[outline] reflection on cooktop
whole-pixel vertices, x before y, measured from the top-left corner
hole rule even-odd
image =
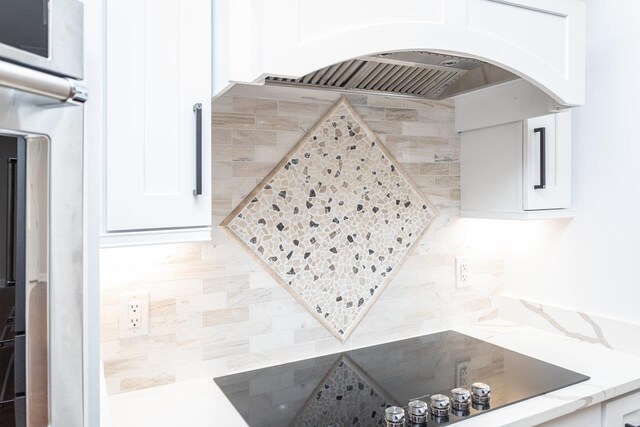
[[[439,333],[266,368],[217,378],[215,381],[249,425],[258,427],[277,426],[385,426],[385,408],[394,405],[406,408],[410,400],[419,399],[430,403],[430,396],[439,393],[450,397],[452,389],[459,387],[470,389],[472,383],[481,382],[491,386],[491,404],[483,407],[474,406],[466,413],[451,412],[449,416],[431,420],[428,425],[446,425],[492,410],[587,380],[586,376],[562,368],[452,331]]]

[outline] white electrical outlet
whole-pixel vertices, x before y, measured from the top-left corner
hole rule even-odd
[[[149,335],[149,296],[148,292],[139,292],[120,295],[119,302],[120,311],[119,320],[119,337],[124,338],[136,336]]]
[[[469,261],[467,257],[463,256],[457,256],[455,259],[455,270],[456,284],[456,288],[464,288],[469,287]]]

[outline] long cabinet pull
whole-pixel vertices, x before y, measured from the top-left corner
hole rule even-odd
[[[535,185],[534,184],[534,189],[544,189],[546,186],[546,127],[534,128],[534,136],[536,133],[540,133],[540,183]]]
[[[9,158],[7,168],[7,191],[6,234],[6,282],[7,286],[14,286],[16,282],[16,229],[17,181],[17,158]]]
[[[193,111],[195,112],[196,126],[196,183],[195,188],[193,192],[194,196],[202,195],[202,103],[196,103],[193,107]]]

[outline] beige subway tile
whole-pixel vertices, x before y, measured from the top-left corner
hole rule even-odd
[[[435,154],[435,162],[445,162],[450,163],[452,162],[459,163],[460,157],[459,153],[455,152],[441,152]]]
[[[220,96],[212,100],[211,105],[211,111],[214,112],[225,112],[225,113],[233,111],[233,97],[229,96]]]
[[[418,110],[413,109],[395,108],[386,108],[385,119],[389,121],[395,121],[412,122],[418,120]]]
[[[320,326],[310,327],[299,329],[294,329],[294,342],[295,344],[307,342],[312,342],[317,340],[326,339],[332,337],[331,333],[325,328]]]
[[[402,135],[421,136],[438,136],[440,135],[435,124],[422,122],[402,122]]]
[[[345,98],[354,106],[356,106],[360,105],[365,106],[367,105],[368,97],[367,95],[362,94],[344,93]]]
[[[282,316],[300,312],[304,310],[298,302],[292,299],[284,300],[274,301],[250,305],[250,316],[251,320],[261,320],[272,319],[277,316]]]
[[[213,196],[222,195],[227,195],[231,194],[232,196],[239,195],[241,196],[250,192],[255,186],[257,182],[255,177],[234,177],[232,178],[216,179],[212,184],[212,192]],[[232,207],[234,204],[232,198]]]
[[[240,340],[227,341],[216,343],[205,344],[202,348],[203,352],[202,356],[203,360],[207,360],[225,357],[236,356],[249,353],[249,339],[238,339]]]
[[[241,275],[230,275],[204,280],[203,285],[203,292],[208,293],[231,292],[249,289],[250,285],[250,274],[243,274]]]
[[[319,116],[319,104],[316,103],[306,102],[278,101],[278,115],[283,116],[301,116],[312,117],[317,119]]]
[[[449,175],[449,165],[446,163],[425,163],[420,165],[420,175]]]
[[[455,100],[453,99],[448,99],[444,100],[436,101],[434,102],[434,106],[435,108],[446,109],[454,109],[455,107]]]
[[[416,110],[417,114],[417,119],[421,122],[429,123],[452,124],[454,123],[454,115],[453,111],[449,110],[437,109],[424,109],[420,110]]]
[[[224,326],[226,333],[226,339],[231,340],[244,338],[248,338],[255,335],[260,335],[270,333],[273,329],[271,320],[256,321],[247,321],[228,324]]]
[[[287,154],[291,147],[277,147],[255,146],[255,161],[264,162],[273,162],[274,164],[278,162]]]
[[[262,179],[272,170],[276,163],[270,162],[234,162],[233,165],[233,173],[232,173],[234,177],[254,177]]]
[[[300,97],[301,101],[305,102],[320,103],[325,104],[321,109],[320,113],[325,113],[323,112],[331,106],[326,104],[332,104],[339,99],[342,94],[336,91],[324,90],[302,89],[300,93]]]
[[[259,98],[278,99],[299,100],[300,98],[300,89],[296,87],[277,86],[250,84],[236,84],[225,94],[235,96],[240,96],[252,98]]]
[[[201,328],[202,326],[202,318],[201,313],[193,312],[195,313],[182,313],[178,314],[174,313],[169,315],[159,316],[150,316],[150,336],[163,335]]]
[[[294,130],[298,129],[299,123],[297,118],[288,117],[273,115],[267,115],[261,114],[256,116],[256,129],[279,130]]]
[[[389,96],[367,95],[367,105],[372,106],[386,107],[393,108],[403,108],[403,97]]]
[[[176,337],[177,347],[180,349],[186,349],[201,348],[202,344],[218,343],[226,341],[226,325],[220,325],[218,326],[206,327],[187,330],[181,330],[176,333]]]
[[[435,102],[431,100],[415,98],[403,98],[403,108],[425,109],[423,108],[430,109],[435,108]]]
[[[435,179],[435,184],[437,187],[446,188],[459,188],[460,186],[460,178],[457,176],[436,176]]]
[[[123,358],[157,352],[174,350],[176,347],[176,337],[174,333],[169,334],[153,336],[143,336],[121,339],[119,343],[119,356]]]
[[[366,121],[385,121],[385,108],[381,107],[375,107],[367,106],[363,104],[363,105],[354,106],[357,113]]]
[[[212,148],[212,157],[214,162],[248,161],[254,160],[255,154],[254,147],[250,146],[226,145],[214,145]]]
[[[141,370],[148,366],[148,356],[146,355],[132,357],[107,360],[103,359],[103,363],[105,376],[125,375],[126,373]]]
[[[149,314],[151,317],[162,316],[175,315],[176,311],[176,298],[170,299],[152,300],[149,305]]]
[[[232,142],[232,129],[224,129],[212,126],[211,136],[213,145],[230,145]]]
[[[304,132],[300,129],[296,131],[277,131],[277,145],[284,147],[291,148],[304,136]]]
[[[421,176],[416,176],[412,177],[413,180],[416,185],[420,188],[431,188],[435,187],[435,177],[433,176],[429,176],[419,175]]]
[[[227,295],[223,291],[218,293],[208,293],[179,297],[176,300],[176,313],[208,312],[206,311],[216,310],[227,307]]]
[[[454,201],[460,201],[460,189],[458,188],[454,189],[450,189],[450,199]]]
[[[248,306],[253,304],[267,302],[271,301],[271,289],[267,288],[259,288],[257,289],[249,289],[234,291],[229,291],[227,294],[227,303],[229,307]]]
[[[203,312],[203,327],[213,326],[249,320],[249,307],[235,307],[233,308],[229,308],[209,311]]]
[[[458,163],[449,163],[449,174],[451,175],[460,176],[460,164]]]
[[[211,173],[213,179],[220,178],[228,178],[232,177],[232,172],[233,168],[231,162],[212,162],[212,169]]]
[[[231,195],[227,194],[217,194],[212,196],[212,210],[219,211],[222,215],[226,215],[230,211],[232,207],[231,202]]]
[[[212,129],[221,128],[241,129],[246,128],[251,129],[255,128],[256,122],[255,114],[224,113],[220,112],[221,113],[212,113]]]
[[[265,114],[277,114],[277,101],[268,99],[251,98],[241,97],[233,97],[233,111],[236,113]]]
[[[402,122],[377,121],[369,121],[367,123],[372,130],[376,133],[385,134],[400,134],[402,131]]]
[[[420,170],[422,163],[408,162],[405,162],[401,163],[402,168],[411,176],[420,174]]]
[[[251,352],[262,352],[274,350],[279,347],[283,347],[293,345],[293,333],[292,329],[287,331],[281,331],[260,335],[254,335],[249,338]]]
[[[433,136],[431,137],[421,137],[420,142],[426,146],[432,149],[443,150],[452,150],[451,143],[452,138],[445,137],[441,137]]]
[[[275,131],[255,130],[241,130],[237,129],[233,130],[232,139],[232,143],[236,145],[245,145],[249,146],[262,145],[277,145],[277,134]]]

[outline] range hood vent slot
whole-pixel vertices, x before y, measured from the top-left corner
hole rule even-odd
[[[466,81],[462,86],[466,91],[490,84],[496,84],[489,78],[498,78],[499,82],[510,80],[517,76],[497,67],[473,59],[437,54],[429,52],[398,52],[364,57],[337,63],[298,78],[277,77],[269,76],[264,79],[266,84],[294,85],[346,91],[361,91],[419,97],[429,99],[440,99],[458,94],[446,89],[467,74],[473,77],[473,82]]]

